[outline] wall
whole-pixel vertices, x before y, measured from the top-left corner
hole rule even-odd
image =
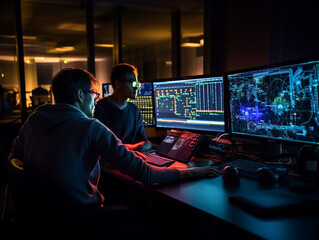
[[[239,1],[231,0],[227,3],[225,12],[226,18],[225,25],[226,29],[225,38],[225,62],[224,71],[230,71],[268,64],[268,41],[269,35],[268,12],[268,1]]]
[[[242,1],[228,0],[224,11],[225,25],[225,29],[220,33],[225,35],[224,49],[223,56],[225,58],[224,67],[225,72],[271,64],[297,60],[300,59],[319,56],[319,46],[316,35],[319,22],[317,11],[319,3],[314,2],[302,1],[295,2],[291,1],[259,0],[246,0]]]
[[[270,1],[270,63],[284,62],[311,57],[319,57],[319,49],[317,33],[318,25],[319,24],[318,11],[319,3],[315,1],[274,1]]]

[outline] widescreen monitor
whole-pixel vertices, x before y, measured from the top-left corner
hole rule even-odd
[[[243,71],[227,74],[229,85],[231,133],[240,135],[261,137],[269,139],[319,144],[319,97],[318,87],[319,61],[306,61],[306,62],[270,67],[261,68],[256,70]]]
[[[141,83],[141,85],[139,89],[138,90],[137,95],[135,99],[129,99],[128,101],[133,103],[134,104],[139,108],[142,115],[143,119],[144,126],[153,126],[154,124],[154,114],[152,92],[152,83],[148,82],[144,82],[146,83]]]
[[[177,129],[194,130],[214,132],[225,132],[224,103],[224,94],[223,77],[200,76],[192,78],[175,80],[153,82],[156,127],[164,128]]]

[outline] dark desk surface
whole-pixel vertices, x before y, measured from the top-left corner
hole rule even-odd
[[[188,181],[174,184],[152,187],[143,185],[135,182],[117,172],[106,170],[108,172],[147,191],[153,191],[166,197],[170,198],[173,202],[186,204],[190,207],[207,214],[222,221],[238,227],[261,238],[268,239],[319,239],[319,215],[297,215],[289,217],[265,218],[257,217],[230,203],[228,197],[233,194],[254,192],[258,191],[274,189],[287,189],[291,181],[289,177],[283,180],[273,184],[262,183],[242,177],[238,184],[228,185],[224,183],[221,176],[212,178]]]
[[[309,216],[300,216],[285,218],[264,218],[256,217],[245,211],[235,206],[229,202],[228,197],[233,194],[238,193],[252,192],[257,191],[276,188],[281,188],[280,183],[277,183],[272,186],[260,184],[259,182],[244,178],[241,178],[238,185],[225,185],[221,177],[216,177],[216,178],[191,181],[159,188],[158,191],[172,198],[187,204],[191,206],[239,227],[249,232],[266,239],[319,239],[319,217]]]

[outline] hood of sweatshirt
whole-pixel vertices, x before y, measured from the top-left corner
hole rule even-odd
[[[68,104],[46,104],[39,107],[29,116],[28,123],[30,127],[40,133],[44,134],[52,130],[57,126],[62,123],[72,118],[88,118],[83,112],[72,105]]]

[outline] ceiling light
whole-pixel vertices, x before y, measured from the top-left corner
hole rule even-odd
[[[186,43],[182,43],[181,46],[182,47],[199,47],[203,46],[199,43],[189,42],[184,42]]]
[[[35,61],[40,61],[45,60],[45,57],[34,57]]]
[[[52,49],[50,49],[46,52],[51,53],[61,53],[73,51],[75,50],[74,46],[65,46],[61,47],[57,47]]]
[[[23,36],[23,39],[26,40],[35,40],[38,38],[35,36]],[[17,37],[14,35],[0,35],[0,37],[5,38],[15,39]]]
[[[199,36],[195,37],[188,37],[183,38],[181,45],[181,47],[193,47],[191,48],[198,47],[202,47],[204,44],[204,40],[203,36]]]
[[[115,46],[112,44],[95,44],[95,47],[101,47],[108,48],[112,48]]]
[[[70,23],[63,23],[59,25],[58,25],[57,29],[61,30],[74,31],[80,31],[78,32],[82,31],[82,32],[86,31],[86,24]]]
[[[0,60],[7,61],[13,61],[11,62],[17,61],[15,56],[9,55],[0,55]]]
[[[32,56],[25,56],[25,58],[24,58],[26,63],[33,63],[31,62],[38,63],[58,63],[62,61],[64,62],[66,59],[67,63],[74,62],[86,62],[88,58],[84,57],[80,58],[81,57],[75,58],[77,57],[70,57],[60,60],[62,59],[58,57],[54,57]],[[15,56],[8,56],[0,55],[0,62],[1,60],[3,61],[16,62],[16,60]],[[97,62],[106,61],[106,58],[96,58],[95,61]]]

